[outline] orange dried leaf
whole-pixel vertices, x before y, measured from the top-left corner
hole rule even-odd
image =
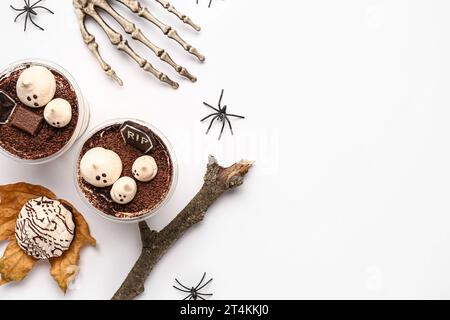
[[[5,240],[14,235],[15,231],[16,218],[14,216],[14,219],[11,219],[7,221],[2,221],[2,219],[0,219],[0,241],[1,241]]]
[[[15,237],[12,237],[5,251],[3,256],[0,260],[0,285],[13,281],[19,281],[25,278],[31,270],[37,261],[36,259],[32,257],[27,255],[19,246],[16,241]]]
[[[5,240],[14,235],[15,222],[20,211],[24,204],[31,199],[43,196],[47,196],[49,198],[55,198],[56,196],[49,190],[41,186],[33,185],[25,183],[17,183],[8,185],[0,186],[0,241]]]
[[[97,241],[90,235],[89,227],[81,214],[68,202],[64,200],[58,200],[72,212],[73,217],[75,224],[75,236],[70,246],[70,248],[59,257],[50,259],[52,277],[56,280],[60,288],[65,292],[66,292],[69,285],[78,272],[78,264],[80,256],[80,252],[83,247],[88,245],[95,246]]]

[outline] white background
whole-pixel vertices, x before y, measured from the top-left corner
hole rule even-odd
[[[176,276],[189,285],[194,285],[205,271],[215,280],[204,292],[214,292],[214,298],[450,298],[450,125],[450,45],[450,3],[445,0],[303,0],[299,1],[237,0],[214,0],[212,8],[207,8],[207,0],[171,0],[177,8],[189,15],[204,28],[199,34],[184,26],[152,0],[143,0],[158,17],[174,26],[208,58],[206,64],[199,63],[145,20],[135,19],[141,29],[156,43],[167,49],[176,60],[200,78],[196,85],[181,79],[140,44],[130,43],[145,57],[181,84],[178,92],[159,83],[124,55],[114,49],[100,29],[90,22],[89,27],[96,36],[104,56],[126,83],[122,89],[104,75],[82,40],[70,0],[47,0],[43,3],[57,12],[54,16],[43,13],[36,21],[47,29],[42,32],[32,27],[24,34],[21,22],[13,24],[14,12],[7,7],[11,3],[20,7],[22,0],[2,1],[0,10],[1,44],[0,62],[5,65],[15,60],[33,57],[49,59],[67,68],[78,81],[92,108],[91,127],[111,118],[136,117],[151,122],[167,135],[173,144],[180,162],[180,179],[175,195],[158,216],[147,221],[152,228],[159,229],[169,222],[200,188],[208,154],[214,154],[225,165],[245,157],[257,162],[242,188],[221,198],[209,211],[204,222],[194,228],[165,255],[148,279],[142,299],[180,299],[185,297],[171,287]],[[84,214],[98,243],[98,247],[83,249],[81,257],[81,272],[74,287],[64,296],[50,276],[48,263],[40,263],[23,282],[0,287],[0,299],[108,299],[113,295],[139,255],[140,243],[137,226],[115,224],[97,216],[82,203],[75,190],[72,174],[76,153],[73,149],[55,162],[38,167],[27,167],[4,158],[0,159],[0,184],[22,181],[45,185],[62,197],[74,202]],[[234,121],[235,137],[227,132],[221,142],[216,141],[220,126],[215,126],[210,136],[205,136],[206,126],[198,121],[210,112],[201,102],[215,103],[223,87],[229,111],[247,116],[246,120]],[[129,19],[132,14],[122,10]]]

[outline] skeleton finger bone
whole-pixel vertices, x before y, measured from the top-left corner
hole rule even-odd
[[[160,21],[156,17],[152,15],[148,9],[144,7],[136,0],[115,0],[121,3],[127,7],[133,12],[144,18],[149,21],[155,25],[166,35],[177,42],[188,52],[197,57],[201,61],[205,61],[205,56],[199,53],[196,48],[189,44],[180,37],[176,30]]]
[[[123,81],[118,77],[116,73],[111,67],[102,57],[99,52],[99,48],[94,36],[89,33],[85,25],[85,21],[86,15],[81,9],[77,8],[75,10],[79,20],[79,24],[82,37],[84,41],[92,52],[101,66],[105,73],[109,76],[121,86],[123,85]]]
[[[157,77],[161,81],[169,84],[172,88],[177,89],[179,85],[162,72],[154,68],[148,61],[144,59],[140,56],[131,48],[126,40],[124,40],[121,34],[117,32],[108,25],[98,13],[95,9],[93,3],[91,3],[82,9],[86,14],[94,19],[101,27],[105,32],[109,38],[112,44],[116,46],[119,50],[127,54],[140,65],[141,68]],[[98,5],[104,1],[95,0],[96,4]]]
[[[141,30],[136,27],[133,23],[129,21],[121,15],[113,8],[106,2],[102,2],[97,6],[104,10],[118,22],[126,32],[132,36],[132,38],[139,41],[145,45],[154,52],[156,56],[174,68],[180,75],[185,77],[194,82],[197,80],[195,76],[191,75],[187,70],[187,69],[181,66],[174,62],[170,56],[165,50],[160,48],[155,45],[143,34]]]
[[[201,30],[200,26],[199,26],[192,21],[187,15],[181,13],[171,4],[166,0],[155,0],[159,3],[166,9],[171,13],[172,13],[185,23],[189,25],[197,31],[199,31]]]

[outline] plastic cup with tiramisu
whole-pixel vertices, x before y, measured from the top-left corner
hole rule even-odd
[[[47,61],[29,59],[11,64],[0,72],[0,150],[6,156],[24,163],[33,164],[41,164],[55,159],[62,155],[73,146],[74,142],[84,133],[89,121],[89,108],[75,80],[65,69],[51,62]]]
[[[80,195],[85,202],[103,217],[119,222],[136,222],[144,220],[155,214],[170,198],[177,184],[178,168],[174,152],[167,138],[155,127],[143,121],[130,119],[120,119],[107,122],[92,130],[80,143],[81,144],[76,162],[75,175],[75,182]]]

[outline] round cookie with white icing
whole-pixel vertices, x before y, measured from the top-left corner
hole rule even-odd
[[[144,182],[148,182],[152,180],[156,177],[158,171],[158,167],[154,158],[150,156],[142,156],[135,160],[135,161],[132,167],[133,176],[139,181]]]
[[[48,103],[44,110],[44,117],[47,123],[52,126],[56,128],[62,128],[68,125],[72,118],[72,108],[69,102],[64,99],[58,98],[53,100]]]
[[[45,197],[41,197],[27,202],[21,210],[16,222],[15,230],[15,234],[19,247],[28,255],[38,259],[47,259],[61,256],[70,246],[74,237],[75,226],[71,212],[67,209],[58,201],[49,199]]]
[[[96,147],[86,152],[80,162],[80,173],[83,179],[88,183],[96,187],[104,188],[112,185],[120,178],[123,168],[122,162],[118,154],[111,150],[105,149],[100,147]]]
[[[131,202],[135,198],[137,191],[137,185],[134,179],[130,177],[122,177],[114,183],[110,193],[111,197],[113,201],[119,204],[127,204]]]
[[[16,92],[20,101],[27,106],[33,108],[38,108],[46,106],[55,96],[56,88],[56,81],[55,77],[50,70],[42,66],[31,66],[23,71],[19,77],[16,86]]]

